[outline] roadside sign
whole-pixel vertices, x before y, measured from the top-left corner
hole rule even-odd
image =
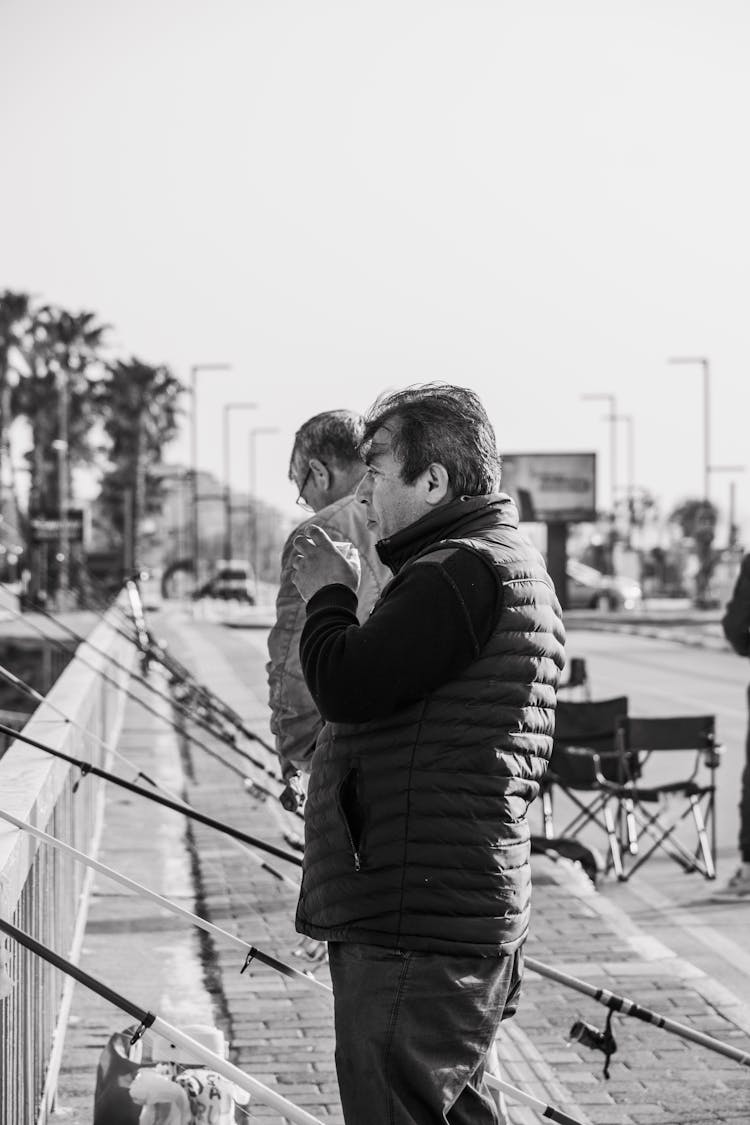
[[[595,497],[596,483],[596,455],[592,453],[527,453],[523,454],[502,454],[501,491],[508,492],[517,502],[521,521],[556,523],[593,521],[596,517]]]
[[[56,517],[39,516],[31,518],[31,538],[33,543],[56,542],[60,540],[63,529],[63,521]],[[84,511],[80,509],[69,509],[64,524],[68,542],[73,543],[82,543],[84,538]]]

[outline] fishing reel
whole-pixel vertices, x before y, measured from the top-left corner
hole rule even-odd
[[[609,1069],[611,1056],[617,1051],[617,1044],[611,1028],[613,1014],[611,1009],[608,1013],[605,1028],[601,1030],[586,1021],[580,1020],[575,1021],[570,1030],[568,1043],[577,1042],[590,1049],[601,1051],[605,1056],[603,1074],[606,1079],[610,1078]]]

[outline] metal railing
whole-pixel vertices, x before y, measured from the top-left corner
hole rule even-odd
[[[6,951],[7,970],[15,986],[8,997],[0,1002],[0,1122],[4,1125],[44,1125],[51,1112],[74,982],[12,942]],[[136,650],[115,627],[118,613],[114,608],[89,636],[93,647],[82,646],[83,661],[74,657],[24,728],[24,734],[42,743],[106,768],[122,724],[128,670],[133,664]],[[77,961],[84,933],[91,881],[90,873],[73,859],[36,842],[30,835],[0,822],[0,915],[68,959]],[[20,741],[14,741],[0,761],[0,807],[84,851],[95,854],[102,825],[105,783]],[[119,662],[120,669],[104,657],[105,652]],[[107,678],[96,675],[100,667]]]

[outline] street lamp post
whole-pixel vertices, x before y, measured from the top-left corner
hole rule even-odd
[[[614,519],[617,485],[617,432],[616,428],[618,419],[615,394],[610,393],[588,393],[581,395],[582,399],[591,401],[596,400],[609,402],[609,412],[607,419],[610,424],[610,483],[612,514]]]
[[[729,487],[728,536],[728,546],[730,549],[734,548],[736,541],[736,526],[735,522],[736,510],[736,482],[731,479]],[[743,473],[745,470],[745,465],[717,465],[715,466],[709,466],[709,473],[714,472],[725,472],[733,474]]]
[[[204,363],[193,365],[190,370],[191,375],[191,529],[193,571],[197,585],[200,579],[199,566],[198,480],[197,457],[197,411],[196,407],[197,391],[197,376],[202,371],[226,371],[231,369],[231,365],[227,363]]]
[[[253,548],[252,553],[252,560],[257,602],[258,586],[259,538],[258,504],[256,494],[256,440],[258,435],[265,434],[270,434],[278,432],[278,427],[255,427],[249,431],[249,482],[250,502],[253,506],[252,511]]]
[[[52,444],[58,455],[58,512],[60,525],[58,562],[59,566],[59,609],[68,609],[67,602],[70,581],[70,538],[68,528],[68,508],[69,504],[68,487],[69,457],[69,392],[67,371],[60,369],[57,374],[58,437]]]
[[[634,420],[632,414],[615,414],[615,421],[627,423],[627,442],[626,446],[627,460],[627,471],[626,494],[628,506],[628,526],[632,528],[632,503],[635,497],[635,473],[634,442]]]
[[[224,405],[223,428],[224,476],[224,492],[225,512],[224,557],[229,561],[232,556],[232,529],[231,525],[232,509],[230,473],[231,460],[230,455],[230,430],[229,419],[231,410],[244,409],[255,409],[258,404],[249,402],[232,402]]]
[[[704,499],[708,502],[710,493],[709,485],[710,465],[710,371],[709,360],[704,357],[672,357],[667,360],[672,364],[697,364],[701,366],[703,377],[703,472],[704,488]]]

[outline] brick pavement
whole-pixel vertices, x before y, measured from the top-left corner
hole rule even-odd
[[[97,872],[94,878],[80,966],[132,1001],[175,1024],[215,1022],[215,1007],[210,994],[210,975],[203,963],[200,932]],[[191,910],[194,897],[192,872],[182,816],[108,785],[99,861]],[[58,1087],[57,1103],[50,1125],[88,1125],[92,1122],[96,1068],[100,1052],[111,1034],[130,1025],[133,1019],[77,982],[75,986]],[[143,698],[165,717],[150,715],[134,701],[126,705],[123,730],[117,748],[122,758],[113,760],[111,770],[132,782],[140,768],[177,797],[183,784],[179,742],[171,725],[171,707],[145,691]],[[156,670],[151,679],[160,690],[167,691],[166,677]]]
[[[595,1001],[528,972],[519,1016],[504,1029],[500,1047],[505,1078],[589,1125],[701,1125],[750,1122],[750,1069],[659,1029],[627,1017],[615,1017],[614,1030],[618,1045],[608,1081],[602,1077],[603,1055],[566,1041],[575,1018],[603,1027],[607,1011]],[[750,1015],[724,987],[643,932],[570,865],[534,856],[535,907],[527,954],[566,973],[627,996],[676,1020],[750,1052]],[[192,986],[209,988],[214,1020],[222,1026],[232,1046],[233,1061],[331,1125],[342,1125],[332,1060],[331,1008],[327,997],[256,962],[242,975],[241,955],[208,936],[199,946],[204,965],[187,974]],[[187,836],[202,913],[265,951],[301,966],[294,955],[300,941],[293,928],[296,870],[279,859],[267,860],[283,878],[273,877],[240,845],[208,828],[194,824]],[[167,611],[154,622],[155,631],[198,676],[241,714],[248,726],[269,741],[265,680],[265,630],[234,629]],[[282,847],[301,825],[258,791],[249,792],[238,776],[197,747],[183,747],[189,799],[208,813]],[[269,778],[236,753],[195,731],[206,744],[264,786]],[[531,1109],[510,1105],[512,1125],[527,1125],[540,1119]],[[255,1101],[251,1109],[257,1121],[278,1121],[278,1116]],[[255,742],[240,745],[270,768],[275,764]],[[109,957],[117,956],[116,934],[109,934]],[[163,990],[170,989],[170,965],[164,967]],[[131,931],[118,950],[128,949]],[[150,936],[163,946],[163,933]]]

